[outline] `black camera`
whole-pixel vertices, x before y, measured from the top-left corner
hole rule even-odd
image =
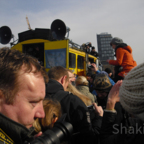
[[[94,68],[92,65],[88,65],[88,67],[89,69]]]
[[[28,143],[29,144],[60,144],[61,140],[62,141],[68,140],[71,136],[73,131],[73,127],[70,123],[66,122],[56,122],[53,128],[45,131],[42,135],[38,137],[34,140],[33,141]]]

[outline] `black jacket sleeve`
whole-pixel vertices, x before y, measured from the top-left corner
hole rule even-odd
[[[86,106],[81,99],[80,99],[76,96],[72,94],[70,94],[64,98],[61,102],[62,109],[63,109],[66,114],[67,112],[67,121],[71,122],[73,126],[75,131],[79,131],[86,132],[91,130],[92,128],[90,117],[90,114]]]
[[[115,144],[117,140],[117,134],[112,133],[115,132],[115,133],[117,132],[113,130],[117,130],[117,128],[115,124],[114,126],[115,122],[115,120],[117,115],[116,111],[115,113],[113,112],[106,112],[105,110],[103,118],[102,123],[100,134],[100,140],[101,144]]]

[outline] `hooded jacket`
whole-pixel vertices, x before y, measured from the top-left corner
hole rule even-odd
[[[97,142],[99,137],[98,136],[100,130],[102,119],[100,116],[97,117],[90,115],[90,113],[88,109],[81,99],[71,93],[64,91],[63,86],[58,82],[56,80],[50,79],[46,87],[46,97],[54,98],[60,102],[63,114],[67,114],[65,121],[69,122],[73,125],[74,133],[70,141],[71,144],[79,144],[81,143],[85,144],[89,143],[93,144],[97,144]]]
[[[135,62],[132,55],[132,48],[126,44],[123,43],[119,45],[115,48],[116,59],[117,58],[116,60],[111,60],[110,59],[109,64],[116,66],[121,66],[123,67],[122,71],[121,71],[117,74],[122,77],[124,77],[126,74],[127,73],[133,68],[136,66],[137,66],[136,60]]]
[[[62,85],[58,82],[56,80],[50,79],[48,83],[47,82],[46,91],[46,97],[55,99],[59,101],[61,105],[63,114],[65,113],[67,114],[66,119],[66,121],[71,123],[73,125],[74,131],[74,132],[81,131],[87,131],[91,130],[91,122],[87,122],[89,115],[86,114],[88,114],[88,110],[83,101],[76,96],[72,94],[68,93],[70,92],[65,92]]]

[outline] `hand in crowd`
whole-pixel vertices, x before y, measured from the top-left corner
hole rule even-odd
[[[95,63],[90,64],[94,67],[92,68],[91,69],[91,70],[96,72],[98,69]]]
[[[120,99],[119,96],[119,90],[122,83],[122,80],[121,80],[117,82],[112,88],[109,93],[107,103],[106,109],[111,110],[113,110],[115,106],[115,103],[120,101],[118,100]]]
[[[104,112],[101,106],[99,106],[95,103],[93,103],[93,105],[95,108],[95,110],[96,114],[97,114],[102,117],[103,117],[103,114]]]

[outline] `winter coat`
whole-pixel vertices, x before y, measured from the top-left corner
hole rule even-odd
[[[87,144],[87,142],[91,142],[91,144],[96,143],[98,140],[98,136],[101,125],[102,119],[101,117],[96,118],[92,118],[93,123],[91,123],[90,114],[89,110],[88,109],[81,99],[71,93],[64,91],[63,86],[58,82],[56,80],[50,79],[46,87],[46,97],[55,99],[59,101],[61,105],[63,114],[67,114],[65,121],[70,122],[73,126],[74,132],[73,136],[71,140],[71,144],[78,144],[82,142],[84,143],[82,144]]]
[[[96,51],[91,51],[91,53],[90,54],[96,57],[100,56],[99,55]]]
[[[91,93],[90,94],[89,87],[87,86],[79,85],[75,87],[83,94],[92,100],[92,102],[97,102],[96,96]]]
[[[143,129],[143,123],[139,119],[133,118],[125,119],[119,126],[115,124],[115,118],[116,118],[118,114],[115,112],[109,111],[105,111],[104,114],[102,124],[100,136],[100,143],[103,144],[139,144],[144,142]],[[127,120],[129,121],[129,125],[127,124]]]
[[[0,134],[1,132],[0,137],[0,144],[23,144],[25,140],[26,141],[30,141],[33,140],[33,136],[31,136],[31,134],[34,130],[35,129],[28,130],[27,128],[20,124],[12,120],[0,113]]]
[[[115,48],[116,60],[111,60],[110,59],[109,64],[116,66],[121,66],[123,68],[118,74],[119,76],[124,77],[126,74],[127,73],[133,68],[136,66],[137,66],[136,60],[135,62],[132,55],[132,48],[124,43],[119,45]]]
[[[58,82],[56,80],[50,79],[46,87],[46,97],[52,98],[58,100],[60,103],[62,108],[62,112],[63,114],[65,113],[67,114],[66,121],[71,123],[73,125],[74,131],[86,130],[87,132],[90,128],[91,130],[91,122],[90,124],[87,120],[88,114],[89,116],[88,110],[84,103],[83,103],[81,99],[80,99],[76,96],[71,93],[67,92],[65,92],[62,85]]]

